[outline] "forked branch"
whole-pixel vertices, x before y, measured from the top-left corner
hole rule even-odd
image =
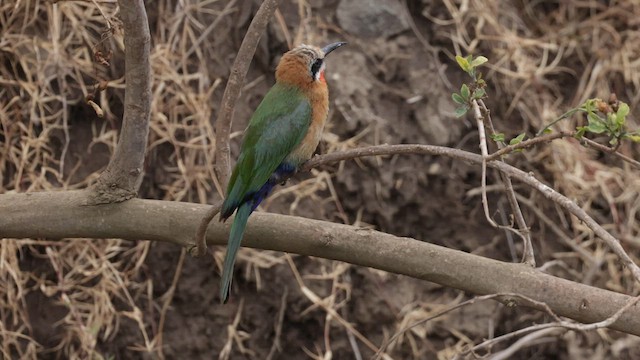
[[[125,57],[125,80],[126,84],[123,121],[117,146],[113,155],[107,167],[92,187],[93,195],[89,200],[89,204],[98,204],[120,202],[136,197],[141,180],[148,136],[151,101],[151,71],[149,58],[150,48],[150,34],[146,11],[143,0],[119,0],[120,15],[124,31]]]

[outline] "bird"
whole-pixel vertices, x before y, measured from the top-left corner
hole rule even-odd
[[[224,260],[220,289],[220,301],[224,304],[228,300],[231,286],[235,259],[242,240],[249,216],[270,193],[275,186],[285,181],[297,171],[301,165],[312,157],[320,141],[328,113],[329,103],[328,88],[325,77],[325,57],[334,50],[343,46],[347,42],[336,42],[321,48],[314,46],[302,44],[285,53],[277,65],[275,75],[276,81],[256,109],[244,133],[241,149],[227,186],[226,195],[220,210],[220,220],[224,222],[235,212]]]

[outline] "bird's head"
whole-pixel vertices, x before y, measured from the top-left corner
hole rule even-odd
[[[309,45],[300,45],[284,54],[280,61],[276,70],[276,81],[298,86],[305,87],[318,83],[325,83],[324,75],[325,67],[324,61],[326,56],[334,50],[346,44],[345,42],[336,42],[321,48]]]

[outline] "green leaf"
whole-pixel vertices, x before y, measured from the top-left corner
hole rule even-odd
[[[474,92],[473,94],[473,98],[476,99],[481,99],[486,93],[486,91],[482,88],[477,88]]]
[[[619,127],[623,126],[626,120],[626,116],[627,116],[630,110],[630,109],[627,103],[621,102],[619,106],[618,110],[616,113],[616,123],[617,123]]]
[[[597,115],[594,113],[588,113],[587,117],[588,119],[588,125],[586,128],[586,130],[592,133],[599,134],[603,133],[607,130],[606,126],[602,119]]]
[[[465,115],[467,112],[469,108],[468,105],[464,105],[457,108],[456,107],[455,114],[457,118],[459,118]]]
[[[467,58],[461,57],[463,56],[456,55],[455,59],[458,64],[463,71],[468,72],[471,68],[469,61],[468,62]]]
[[[488,60],[486,57],[482,56],[479,56],[477,57],[471,61],[471,67],[477,67],[489,61]]]
[[[604,124],[597,122],[591,122],[586,128],[586,130],[592,133],[596,134],[600,134],[606,131],[606,126],[605,128]]]
[[[596,98],[592,98],[594,99],[588,99],[584,104],[584,111],[588,113],[593,113],[596,109],[597,111],[597,103],[602,100]]]
[[[613,129],[613,131],[616,131],[620,129],[621,128],[621,124],[618,123],[616,116],[616,114],[610,113],[606,115],[607,124],[609,124],[609,128]]]
[[[465,84],[463,84],[460,91],[460,94],[465,100],[466,103],[469,99],[470,95],[470,91],[469,87]]]
[[[505,134],[503,133],[497,133],[493,134],[490,134],[490,138],[495,142],[504,142],[505,138]]]
[[[465,99],[459,94],[457,93],[453,93],[452,96],[453,101],[457,104],[461,105],[466,103]]]
[[[619,138],[613,137],[615,138],[611,138],[609,142],[612,146],[613,146],[617,145],[619,140],[617,139]]]
[[[632,134],[626,134],[624,137],[634,142],[639,143],[640,143],[640,135]]]
[[[515,145],[523,141],[526,135],[527,134],[523,133],[521,134],[520,134],[516,137],[510,140],[509,145]]]
[[[597,114],[593,112],[589,112],[588,111],[587,116],[589,123],[594,122],[598,122],[604,124],[604,119],[603,119]]]
[[[576,134],[573,136],[578,139],[579,139],[583,137],[587,129],[587,127],[583,126],[582,127],[578,127],[577,130]]]
[[[542,134],[551,134],[553,132],[552,129],[548,128],[545,128],[542,132]]]

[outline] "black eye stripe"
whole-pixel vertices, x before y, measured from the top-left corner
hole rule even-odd
[[[319,72],[321,68],[323,63],[323,59],[319,59],[315,60],[311,67],[311,73],[313,77],[314,78],[315,78],[317,73]]]

